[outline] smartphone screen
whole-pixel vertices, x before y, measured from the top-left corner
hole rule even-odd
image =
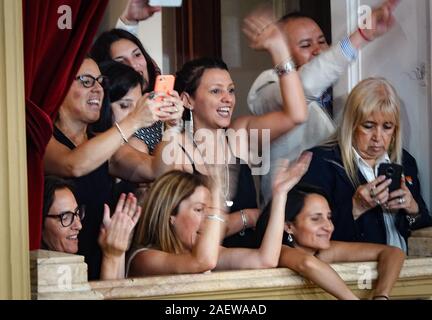
[[[171,75],[158,75],[155,82],[155,86],[154,91],[157,92],[164,93],[168,93],[174,89],[175,76]]]
[[[154,6],[169,7],[181,7],[182,5],[182,0],[150,0],[149,3],[150,6]]]

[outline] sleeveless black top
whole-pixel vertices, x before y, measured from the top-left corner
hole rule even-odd
[[[74,183],[78,203],[85,206],[85,217],[82,222],[83,227],[79,234],[79,247],[78,254],[83,255],[88,266],[88,274],[89,280],[97,280],[100,276],[100,272],[102,256],[101,250],[98,244],[98,238],[103,217],[104,207],[104,203],[109,204],[112,191],[113,180],[109,173],[108,162],[105,162],[99,167],[85,176],[69,179]],[[53,135],[56,140],[70,149],[74,149],[77,147],[55,126]],[[90,133],[89,138],[94,137]]]
[[[230,176],[230,185],[235,181],[236,187],[235,196],[231,199],[233,202],[233,206],[229,208],[230,213],[236,212],[242,209],[254,208],[258,208],[257,201],[256,202],[257,196],[255,185],[250,167],[242,160],[236,157],[235,158],[235,164],[229,164]],[[257,248],[257,241],[254,229],[248,228],[243,236],[238,233],[224,239],[223,246],[228,247],[232,247]],[[201,174],[196,168],[192,158],[181,144],[179,145],[190,161],[193,169],[193,174]]]

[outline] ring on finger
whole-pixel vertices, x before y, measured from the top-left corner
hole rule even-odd
[[[399,200],[398,201],[400,205],[404,204],[406,200],[405,199],[404,197],[399,197]]]
[[[376,199],[375,202],[377,205],[381,205],[381,201]]]
[[[376,194],[375,193],[375,188],[377,187],[373,186],[370,190],[370,194],[371,198],[375,198]]]

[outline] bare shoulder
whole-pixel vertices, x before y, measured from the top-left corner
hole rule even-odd
[[[58,157],[58,152],[60,152],[62,154],[69,153],[67,152],[72,152],[72,150],[63,144],[58,141],[54,136],[52,136],[49,141],[47,146],[45,156],[54,156]]]
[[[130,262],[130,266],[129,275],[132,276],[143,276],[151,274],[155,264],[166,256],[165,252],[159,250],[149,249],[143,249],[138,252],[134,254]]]

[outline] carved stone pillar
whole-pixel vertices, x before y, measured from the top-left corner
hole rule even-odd
[[[0,5],[0,299],[30,299],[30,291],[28,232],[26,147],[25,117],[23,43],[22,8],[22,0],[1,0]]]

